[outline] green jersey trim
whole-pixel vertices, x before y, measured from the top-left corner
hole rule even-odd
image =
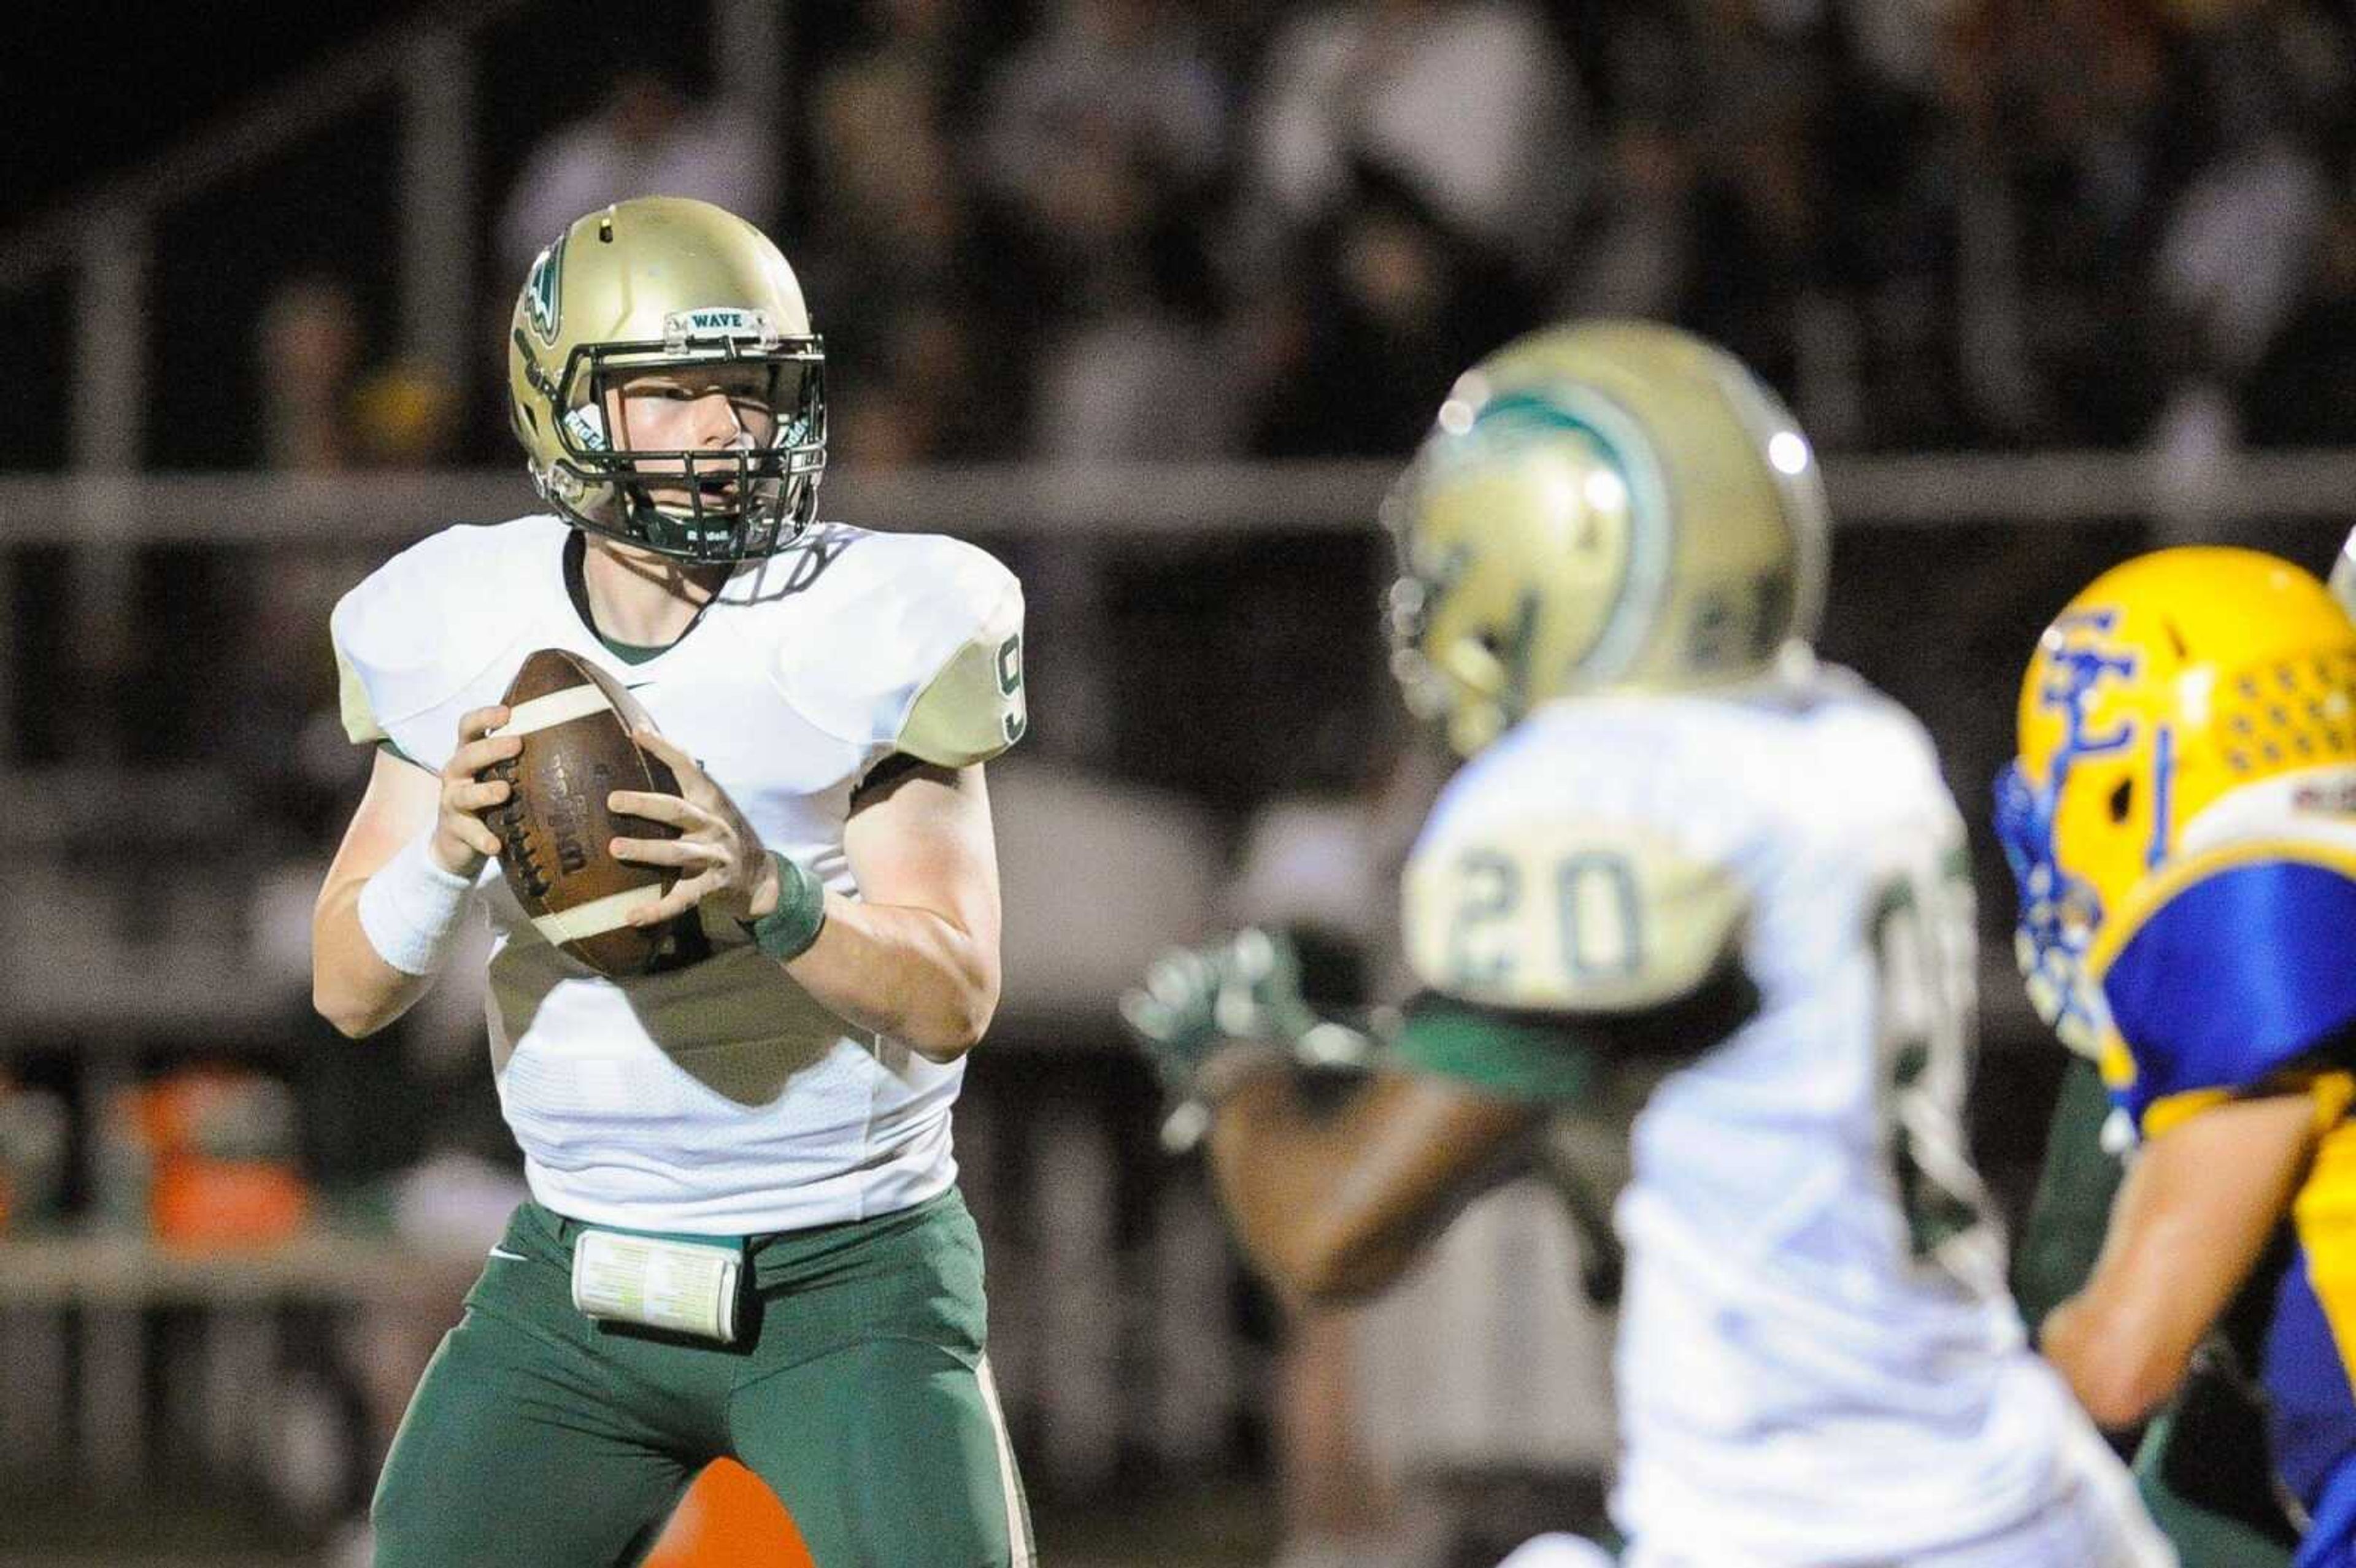
[[[623,643],[608,637],[601,632],[597,634],[599,643],[608,651],[627,665],[636,666],[643,664],[668,650],[669,645],[649,646]]]
[[[1411,1002],[1393,1051],[1399,1061],[1413,1070],[1459,1082],[1505,1098],[1543,1104],[1577,1100],[1590,1091],[1599,1072],[1598,1053],[1591,1044],[1553,1019],[1537,1015],[1519,1016],[1427,992]]]
[[[622,642],[608,636],[596,624],[588,597],[585,581],[586,537],[576,528],[566,540],[562,562],[566,592],[583,624],[607,651],[631,667],[644,664],[674,646],[700,624],[703,613],[717,598],[717,593],[700,607],[680,637],[669,645],[644,645]]]
[[[1756,1014],[1760,999],[1754,985],[1738,965],[1728,965],[1689,995],[1640,1012],[1557,1012],[1497,1008],[1429,991],[1411,1000],[1394,1051],[1405,1065],[1515,1099],[1560,1104],[1588,1097],[1604,1069],[1644,1063],[1665,1069],[1697,1057],[1731,1036]]]

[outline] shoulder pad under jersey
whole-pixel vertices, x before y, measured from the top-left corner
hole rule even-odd
[[[822,523],[772,561],[753,583],[749,603],[774,620],[773,670],[782,688],[799,712],[838,738],[951,768],[983,762],[1007,750],[1025,731],[1027,712],[1023,667],[1023,595],[1015,576],[983,549],[944,536],[873,532]]]
[[[551,517],[530,517],[498,525],[460,525],[444,529],[400,552],[344,595],[331,615],[330,631],[338,667],[342,723],[354,742],[367,743],[389,738],[423,762],[433,752],[400,732],[405,721],[437,707],[509,650],[517,635],[514,609],[522,571],[556,569],[566,525]]]
[[[1722,772],[1706,779],[1677,764],[1683,740],[1640,710],[1602,709],[1594,714],[1536,719],[1473,760],[1447,787],[1427,822],[1403,876],[1403,934],[1411,968],[1429,989],[1493,1008],[1590,1013],[1644,1012],[1691,995],[1719,973],[1740,946],[1751,898],[1732,869],[1742,829],[1724,795]]]
[[[2089,956],[2088,970],[2101,989],[2115,1042],[2104,1066],[2115,1097],[2147,1132],[2190,1105],[2183,1097],[2221,1098],[2290,1072],[2346,1065],[2315,1059],[2356,1022],[2356,855],[2340,847],[2287,839],[2245,841],[2187,858],[2147,883],[2107,923]]]

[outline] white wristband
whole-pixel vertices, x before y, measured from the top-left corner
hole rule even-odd
[[[364,884],[357,903],[359,922],[371,944],[387,964],[407,975],[423,976],[437,973],[454,947],[474,884],[470,880],[442,869],[427,853],[431,833],[412,841]]]

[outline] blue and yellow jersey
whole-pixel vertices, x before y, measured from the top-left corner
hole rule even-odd
[[[2137,890],[2106,925],[2087,965],[2108,1011],[2102,1069],[2115,1102],[2150,1137],[2225,1100],[2254,1093],[2303,1092],[2313,1097],[2322,1143],[2288,1216],[2286,1242],[2269,1258],[2279,1277],[2253,1282],[2252,1291],[2271,1293],[2260,1359],[2272,1408],[2272,1456],[2284,1481],[2313,1511],[2337,1473],[2356,1465],[2356,1123],[2348,1116],[2356,1084],[2356,848],[2302,837],[2244,841],[2187,857]]]

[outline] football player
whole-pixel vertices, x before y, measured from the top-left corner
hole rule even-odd
[[[2280,1506],[2266,1453],[2263,1397],[2224,1337],[2213,1334],[2194,1357],[2182,1391],[2138,1433],[2133,1469],[2147,1507],[2187,1568],[2287,1568],[2297,1535]],[[2044,1165],[2013,1263],[2012,1290],[2033,1337],[2055,1307],[2083,1288],[2098,1255],[2124,1171],[2125,1147],[2090,1050],[2072,1054],[2050,1122]]]
[[[1161,962],[1124,1007],[1179,1104],[1176,1135],[1206,1123],[1212,1173],[1247,1250],[1292,1295],[1344,1297],[1380,1289],[1468,1195],[1569,1130],[1603,1128],[1625,1153],[1613,1222],[1627,1253],[1616,1373],[1623,1453],[1612,1508],[1635,1564],[2116,1565],[2171,1563],[2125,1471],[2025,1339],[2002,1284],[2002,1246],[1956,1120],[1974,1040],[1974,929],[1963,826],[1922,729],[1898,706],[1809,652],[1826,574],[1826,517],[1809,443],[1771,392],[1723,351],[1662,325],[1605,322],[1548,330],[1511,345],[1462,378],[1390,505],[1404,568],[1392,601],[1397,672],[1417,710],[1442,719],[1467,763],[1430,813],[1403,880],[1407,956],[1424,987],[1354,1092],[1326,1109],[1299,1064],[1347,1056],[1340,1026],[1307,1016],[1281,948],[1258,933]]]
[[[2131,1130],[2113,1108],[2096,1062],[2102,1045],[2084,998],[2082,961],[2092,923],[2079,917],[2066,932],[2047,892],[2053,875],[2033,831],[2033,811],[2015,767],[1997,784],[1997,821],[2021,891],[2021,923],[2014,943],[2033,1006],[2070,1051],[2049,1127],[2045,1162],[2013,1263],[2013,1292],[2033,1335],[2055,1307],[2082,1289],[2094,1268],[2133,1144]],[[2141,1432],[2133,1469],[2147,1507],[2188,1568],[2287,1568],[2298,1535],[2282,1508],[2265,1449],[2264,1396],[2228,1336],[2213,1332],[2195,1353],[2182,1388]],[[2249,1309],[2264,1311],[2253,1288]]]
[[[2300,1565],[2356,1562],[2356,1400],[2340,1335],[2356,1323],[2356,1211],[2349,1179],[2356,1142],[2345,1115],[2356,1090],[2349,1043],[2356,1029],[2356,626],[2313,575],[2252,550],[2188,547],[2141,557],[2102,575],[2067,605],[2042,635],[2020,692],[2019,762],[1999,786],[1999,829],[2021,887],[2020,946],[2039,1004],[2069,1037],[2092,1045],[2133,1152],[2090,1277],[2044,1320],[2040,1342],[2099,1423],[2119,1429],[2143,1422],[2174,1396],[2205,1346],[2213,1380],[2254,1381],[2266,1412],[2272,1467],[2298,1513]],[[2204,1561],[2261,1563],[2280,1555],[2261,1537],[2252,1547],[2202,1549]]]
[[[495,1563],[570,1568],[634,1560],[702,1464],[731,1455],[776,1490],[819,1563],[1008,1564],[1033,1561],[1026,1513],[986,1360],[980,1250],[955,1184],[949,1109],[998,997],[1000,903],[982,766],[1023,733],[1022,597],[1014,578],[979,549],[936,536],[875,533],[813,519],[828,437],[823,353],[792,270],[768,238],[730,213],[692,200],[644,197],[588,213],[537,258],[515,309],[508,344],[511,420],[547,511],[495,526],[449,528],[397,556],[345,596],[331,621],[348,731],[376,752],[371,777],[317,900],[315,1002],[346,1034],[364,1036],[402,1015],[442,968],[463,920],[490,920],[487,1018],[503,1111],[524,1153],[530,1190],[423,1378],[384,1467],[372,1511],[382,1568]],[[619,837],[604,848],[679,877],[622,916],[647,926],[693,912],[710,955],[668,971],[611,980],[570,959],[521,912],[493,864],[499,841],[481,817],[509,788],[483,773],[519,747],[498,699],[528,653],[559,646],[620,672],[660,731],[639,738],[677,773],[677,795],[616,792],[611,807],[675,827],[673,839]]]

